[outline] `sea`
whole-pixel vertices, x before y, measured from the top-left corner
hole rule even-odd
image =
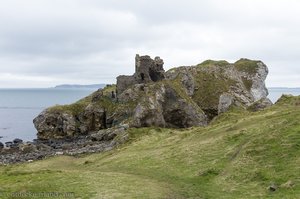
[[[13,139],[18,138],[22,139],[24,141],[31,141],[36,138],[36,130],[33,124],[33,119],[41,112],[47,107],[59,104],[61,105],[66,104],[72,103],[88,95],[97,90],[98,89],[92,88],[70,88],[66,89],[62,88],[47,88],[43,89],[0,89],[0,142],[12,141]],[[272,102],[276,102],[282,94],[300,95],[300,88],[269,88],[269,97]]]
[[[97,90],[96,88],[70,88],[66,89],[62,88],[46,88],[40,89],[0,89],[0,142],[12,141],[13,139],[18,138],[22,139],[24,141],[31,141],[36,138],[36,134],[37,132],[33,124],[33,119],[46,108],[52,106],[59,104],[61,105],[73,103]]]

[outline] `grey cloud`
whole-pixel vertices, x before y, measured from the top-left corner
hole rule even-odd
[[[11,82],[19,81],[22,86],[22,77],[26,76],[37,79],[30,84],[30,78],[26,78],[26,86],[30,87],[35,86],[40,77],[50,77],[49,84],[74,82],[87,83],[114,82],[117,75],[122,74],[131,74],[133,70],[135,53],[155,55],[159,55],[165,59],[166,68],[182,65],[196,64],[206,59],[224,59],[234,61],[242,57],[262,60],[270,67],[269,85],[291,85],[291,79],[296,80],[295,73],[299,73],[300,40],[298,36],[300,32],[300,18],[298,14],[299,2],[295,0],[286,1],[280,0],[247,0],[243,1],[231,0],[207,0],[203,1],[193,0],[180,1],[174,0],[100,0],[32,0],[22,1],[16,0],[0,1],[0,74],[13,74],[18,75],[18,81],[11,76]],[[9,86],[9,80],[1,81],[2,87]],[[294,86],[300,86],[295,80]],[[282,73],[286,78],[279,78]]]

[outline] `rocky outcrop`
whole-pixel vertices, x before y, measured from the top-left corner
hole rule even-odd
[[[152,59],[148,56],[142,56],[136,55],[136,72],[131,76],[119,76],[117,79],[117,86],[111,85],[99,90],[91,95],[71,105],[51,107],[42,112],[38,117],[34,119],[34,124],[38,131],[38,138],[43,139],[72,138],[78,136],[94,134],[94,140],[102,140],[105,136],[112,137],[116,134],[112,132],[103,136],[101,131],[123,125],[131,127],[141,127],[156,126],[161,127],[184,128],[194,126],[206,126],[214,117],[227,111],[232,107],[236,106],[255,111],[268,107],[271,103],[267,98],[268,93],[264,82],[268,73],[268,69],[264,63],[260,61],[255,61],[246,59],[242,59],[232,64],[225,61],[215,61],[209,60],[194,66],[184,66],[172,69],[166,72],[163,68],[164,61],[158,57]]]
[[[216,61],[208,60],[195,66],[180,67],[172,69],[166,72],[166,78],[173,80],[177,80],[181,82],[186,92],[201,109],[205,112],[210,120],[219,114],[227,111],[232,106],[239,106],[245,108],[245,109],[250,106],[256,101],[259,105],[261,99],[267,99],[268,92],[265,85],[265,80],[269,71],[263,62],[245,59],[241,59],[233,64],[231,64],[225,61]]]
[[[78,119],[78,123],[80,123],[80,126],[78,126],[79,130],[78,130],[80,134],[86,134],[89,132],[97,131],[101,129],[105,129],[107,128],[106,119],[106,112],[105,107],[99,106],[93,102],[86,107],[82,113],[78,114],[77,121]]]
[[[130,93],[134,93],[135,95],[131,94],[127,95],[128,92],[126,92],[119,97],[121,102],[131,101],[135,101],[137,105],[134,110],[132,116],[132,120],[128,123],[133,127],[145,127],[150,126],[169,127],[182,128],[194,126],[203,126],[207,124],[207,118],[202,110],[198,106],[198,105],[191,100],[188,95],[181,91],[169,82],[161,82],[156,84],[138,85],[132,88]],[[128,96],[132,96],[132,98],[128,100]]]
[[[33,122],[34,122],[35,128],[38,129],[38,138],[41,139],[46,139],[53,138],[54,135],[56,138],[71,137],[75,135],[76,130],[76,126],[75,117],[71,114],[66,112],[66,113],[58,111],[53,111],[45,110],[35,118]]]
[[[248,105],[252,103],[260,100],[264,98],[267,98],[268,92],[268,91],[265,85],[265,81],[268,74],[268,69],[266,65],[262,62],[260,61],[256,61],[245,59],[241,59],[233,64],[235,68],[239,73],[239,75],[244,85],[245,91],[250,97],[251,98],[244,102]],[[242,92],[236,92],[237,96],[242,94],[240,93]],[[248,93],[249,91],[250,95]]]
[[[68,137],[73,137],[77,135],[84,135],[90,132],[96,131],[102,129],[107,129],[106,118],[106,114],[105,107],[100,107],[95,103],[91,103],[84,107],[82,111],[77,114],[74,114],[68,111],[65,111],[53,108],[47,109],[40,114],[33,121],[35,126],[38,131],[38,138],[43,139],[56,138],[56,139]]]
[[[91,95],[73,104],[69,105],[61,106],[57,106],[51,107],[45,110],[36,117],[33,121],[35,127],[38,131],[37,135],[38,139],[51,139],[72,138],[81,135],[85,135],[91,132],[93,132],[111,127],[113,120],[111,117],[114,114],[115,102],[116,99],[112,97],[112,93],[115,89],[115,86],[110,86],[105,87],[105,91],[101,89],[95,92]]]

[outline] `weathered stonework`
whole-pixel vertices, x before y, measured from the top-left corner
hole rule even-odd
[[[163,68],[163,64],[164,64],[163,60],[159,57],[155,57],[153,61],[150,56],[147,55],[143,56],[139,56],[137,53],[135,60],[135,72],[132,76],[128,76],[122,75],[117,77],[117,94],[120,94],[132,85],[145,83],[156,82],[161,80],[165,78],[165,72]]]

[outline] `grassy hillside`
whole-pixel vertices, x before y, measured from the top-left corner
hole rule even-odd
[[[215,119],[210,126],[203,128],[193,128],[182,130],[151,128],[135,129],[130,130],[130,142],[112,151],[101,154],[95,154],[82,157],[72,157],[62,156],[50,158],[46,160],[17,165],[0,167],[0,198],[10,198],[5,193],[16,192],[74,192],[77,198],[127,198],[164,198],[168,199],[195,198],[292,198],[300,198],[300,98],[286,97],[276,105],[267,110],[255,113],[251,113],[239,110],[233,110]],[[273,184],[279,188],[274,192],[269,191],[268,187]]]

